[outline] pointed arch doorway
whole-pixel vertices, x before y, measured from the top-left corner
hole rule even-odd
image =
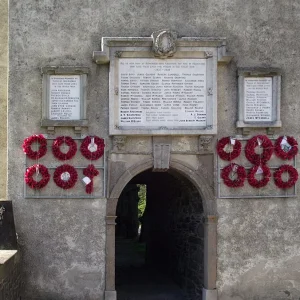
[[[170,279],[178,282],[185,291],[194,297],[201,297],[201,289],[203,300],[217,300],[216,281],[216,233],[217,219],[215,211],[215,201],[212,188],[204,177],[182,161],[170,160],[170,169],[168,173],[152,173],[153,160],[149,159],[134,165],[120,176],[113,188],[107,201],[106,232],[106,282],[105,299],[117,300],[115,264],[116,260],[115,225],[117,205],[123,190],[128,183],[132,184],[141,183],[148,185],[148,217],[149,221],[147,225],[151,232],[148,238],[146,259],[154,265],[160,265],[166,273],[173,274]],[[182,211],[185,211],[184,221],[180,221],[183,217]],[[181,252],[173,249],[182,248]],[[178,227],[177,233],[174,227]],[[167,213],[168,218],[164,217]]]

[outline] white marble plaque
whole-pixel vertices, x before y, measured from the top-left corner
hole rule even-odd
[[[244,122],[272,122],[272,77],[244,77]]]
[[[207,124],[207,107],[206,74],[206,59],[169,59],[163,60],[148,58],[120,58],[118,79],[119,83],[118,100],[119,126],[128,127],[165,127],[169,128],[178,127],[205,127]]]
[[[49,96],[49,119],[54,120],[80,120],[80,75],[50,75]]]

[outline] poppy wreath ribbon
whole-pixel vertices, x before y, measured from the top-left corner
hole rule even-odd
[[[236,139],[234,145],[231,144],[231,138],[229,137],[225,137],[221,139],[220,139],[217,144],[217,152],[220,158],[227,161],[230,161],[236,158],[240,155],[241,151],[241,142],[237,140]],[[233,146],[233,150],[230,152],[226,152],[224,149],[227,144],[228,146],[228,144]]]
[[[263,135],[257,135],[248,140],[248,141],[245,147],[245,155],[246,157],[252,164],[257,165],[265,164],[271,157],[273,152],[273,145],[271,141],[267,136]],[[263,148],[263,152],[261,154],[257,154],[254,149],[258,146],[259,146]]]
[[[262,166],[255,165],[257,166],[253,166],[250,170],[247,177],[248,181],[248,182],[252,187],[259,188],[266,186],[270,180],[271,176],[271,174],[270,169],[265,165],[260,165]],[[262,172],[261,174],[263,175],[263,178],[259,180],[255,178],[255,174],[256,175],[260,167]]]
[[[281,144],[284,138],[284,136],[280,136],[275,142],[275,148],[274,148],[276,156],[284,160],[289,160],[296,156],[298,152],[298,144],[296,140],[292,137],[288,136],[286,138],[287,143],[291,146],[290,150],[288,151],[287,152],[282,149]]]
[[[276,186],[282,189],[285,189],[290,188],[293,186],[294,186],[298,179],[298,173],[296,169],[293,166],[289,165],[281,165],[274,173],[274,179]],[[286,171],[289,175],[289,179],[287,181],[283,181],[282,178],[282,174],[285,173]]]
[[[42,157],[46,154],[47,150],[47,141],[45,137],[41,134],[39,135],[33,135],[25,139],[24,139],[22,147],[23,149],[23,151],[29,158],[34,159],[38,159]],[[37,143],[40,145],[38,150],[37,151],[33,151],[31,147],[33,143]]]
[[[53,155],[58,159],[61,160],[68,160],[75,156],[75,155],[77,151],[77,145],[75,141],[70,137],[68,136],[61,136],[59,137],[58,137],[53,141],[52,148]],[[65,144],[70,147],[66,153],[63,153],[60,149],[60,148],[62,144]]]
[[[83,174],[89,178],[90,182],[86,184],[86,192],[87,194],[91,194],[93,191],[93,178],[98,175],[99,175],[99,171],[94,167],[95,166],[91,164],[83,170]]]
[[[85,137],[81,144],[80,149],[81,152],[83,156],[89,160],[96,160],[102,157],[104,153],[104,148],[105,146],[104,141],[103,139],[96,136],[88,136],[86,137]]]
[[[246,178],[247,177],[245,168],[242,166],[235,164],[230,164],[222,169],[221,173],[221,177],[223,180],[225,185],[233,188],[240,187],[244,186],[244,182]],[[232,172],[236,172],[237,176],[237,178],[235,179],[231,179],[230,176]]]
[[[40,164],[36,164],[32,166],[28,167],[25,173],[25,181],[28,186],[33,189],[40,189],[46,186],[48,183],[50,179],[50,175],[48,169],[44,165]],[[40,174],[42,177],[42,179],[38,181],[37,181],[34,179],[33,178],[34,174]]]
[[[68,189],[72,188],[76,184],[78,177],[77,171],[76,170],[73,166],[66,164],[65,164],[56,168],[53,175],[53,179],[57,186],[61,187],[63,189]]]

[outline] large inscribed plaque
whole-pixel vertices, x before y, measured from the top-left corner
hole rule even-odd
[[[206,111],[207,113],[206,78],[206,59],[171,59],[163,60],[143,58],[129,59],[119,59],[119,95],[118,99],[119,113],[119,125],[126,127],[159,127],[164,126],[169,128],[180,127],[206,127],[207,122]]]
[[[227,64],[233,57],[226,52],[226,38],[186,37],[179,37],[174,30],[164,29],[152,33],[150,37],[103,37],[101,51],[93,51],[93,60],[100,65],[109,63],[109,135],[211,135],[217,133],[217,63]]]

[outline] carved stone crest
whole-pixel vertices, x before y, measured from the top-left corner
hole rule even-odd
[[[212,151],[211,145],[212,139],[213,141],[213,136],[207,135],[208,136],[204,135],[206,136],[200,136],[199,139],[199,151],[210,152]]]
[[[117,152],[120,151],[124,151],[125,149],[126,140],[126,136],[114,136],[113,139],[113,151]]]
[[[159,57],[160,58],[165,58],[173,56],[176,51],[176,47],[177,33],[173,31],[167,30],[161,30],[159,31],[153,32],[151,36],[153,40],[153,49],[155,56]]]

